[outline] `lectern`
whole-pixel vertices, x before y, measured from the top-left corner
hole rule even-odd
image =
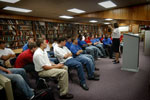
[[[132,34],[124,34],[123,43],[123,64],[121,68],[121,70],[131,71],[134,72],[138,72],[139,70],[139,47],[140,37],[138,35]]]

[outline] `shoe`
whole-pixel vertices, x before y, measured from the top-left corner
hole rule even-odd
[[[68,93],[65,95],[60,96],[60,99],[72,99],[73,97],[73,95]]]
[[[100,69],[96,67],[95,66],[95,70],[98,71]]]
[[[89,90],[88,86],[85,84],[80,84],[81,87],[85,90]]]
[[[113,57],[108,57],[111,59],[116,59]]]
[[[96,58],[99,60],[101,60],[101,58]]]
[[[100,75],[96,73],[94,73],[94,77],[99,77]]]
[[[35,95],[34,95],[28,100],[35,100]]]
[[[87,79],[89,80],[93,80],[98,81],[99,79],[99,77],[91,77]]]
[[[116,61],[112,64],[117,64],[121,62],[118,61],[117,63]]]
[[[114,62],[116,62],[116,60],[111,61]]]

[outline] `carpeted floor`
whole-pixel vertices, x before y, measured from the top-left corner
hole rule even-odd
[[[149,97],[150,91],[149,93],[148,87],[150,76],[149,70],[150,72],[150,56],[144,56],[142,43],[140,44],[139,69],[141,69],[137,73],[125,71],[120,70],[120,69],[122,65],[122,58],[120,58],[120,63],[118,64],[113,64],[112,59],[107,58],[103,58],[99,60],[95,61],[96,65],[96,67],[100,68],[100,71],[96,71],[97,74],[98,72],[101,76],[99,81],[92,81],[86,80],[87,84],[89,88],[89,91],[86,91],[82,89],[79,85],[79,81],[77,76],[77,72],[75,71],[74,70],[72,74],[73,82],[69,80],[69,92],[73,94],[74,96],[75,97],[71,100],[150,100],[150,95]],[[58,91],[55,84],[53,84],[52,87],[53,87],[56,100],[59,100],[58,95]]]

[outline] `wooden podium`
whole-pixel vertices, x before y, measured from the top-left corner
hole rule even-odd
[[[124,34],[124,37],[123,42],[124,40],[123,47],[123,64],[121,68],[121,70],[131,71],[134,72],[138,72],[139,70],[139,48],[140,37],[138,35],[132,34]]]

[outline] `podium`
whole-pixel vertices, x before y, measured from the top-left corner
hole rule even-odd
[[[145,31],[144,46],[144,52],[145,56],[150,56],[150,31]]]
[[[131,71],[134,72],[138,72],[139,70],[139,47],[140,37],[138,35],[132,34],[124,34],[123,43],[123,64],[121,68],[121,70]]]

